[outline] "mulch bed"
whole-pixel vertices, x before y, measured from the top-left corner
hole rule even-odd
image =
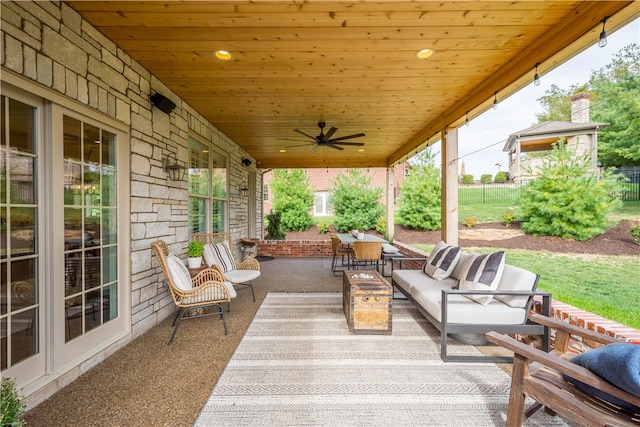
[[[640,245],[636,244],[629,234],[629,230],[634,224],[629,221],[621,221],[615,226],[609,229],[603,234],[592,238],[586,241],[579,241],[548,236],[538,236],[524,235],[502,240],[483,240],[459,239],[459,245],[463,247],[490,247],[508,249],[522,249],[565,253],[640,256]],[[394,240],[407,244],[436,244],[441,238],[440,230],[424,232],[409,229],[396,224]],[[328,235],[319,233],[316,227],[312,226],[309,230],[302,232],[290,232],[286,233],[287,240],[328,240]],[[520,229],[519,223],[515,222],[509,227],[499,222],[476,224],[472,228],[494,229],[499,230],[508,228],[513,229]],[[468,228],[460,223],[459,230]],[[375,230],[367,233],[379,235]],[[337,232],[332,226],[329,232]]]

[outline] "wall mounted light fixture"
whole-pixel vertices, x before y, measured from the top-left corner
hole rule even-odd
[[[533,82],[535,86],[539,86],[541,82],[540,81],[539,75],[538,72],[538,68],[539,64],[537,62],[535,65],[535,71],[534,78]]]
[[[246,197],[248,194],[249,189],[248,188],[246,181],[243,181],[240,187],[240,192],[243,197]]]
[[[171,153],[163,159],[163,168],[167,173],[170,180],[175,181],[181,181],[184,177],[185,172],[186,168],[178,164],[175,153]]]
[[[251,160],[247,158],[243,158],[242,160],[242,164],[246,167],[247,167],[251,166],[252,162]]]
[[[602,30],[599,36],[598,47],[602,48],[606,46],[607,44],[607,34],[605,30],[605,25],[608,19],[608,16],[605,16],[601,22],[602,22]]]
[[[468,128],[469,124],[469,120],[468,116],[469,112],[467,110],[466,115],[465,122],[465,126],[467,126]]]
[[[498,92],[494,92],[494,99],[492,108],[495,110],[498,108],[497,93]]]

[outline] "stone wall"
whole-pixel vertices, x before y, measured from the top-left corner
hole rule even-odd
[[[240,183],[246,180],[251,168],[241,165],[241,159],[251,157],[123,51],[84,20],[63,2],[1,1],[1,73],[15,75],[21,81],[36,83],[45,99],[51,94],[61,95],[81,113],[87,112],[117,121],[129,128],[130,165],[122,165],[131,187],[119,189],[130,194],[130,242],[122,242],[121,248],[131,246],[127,256],[131,275],[123,285],[130,294],[131,334],[94,357],[100,359],[145,332],[176,310],[166,287],[158,263],[151,254],[150,243],[157,239],[164,239],[175,253],[184,255],[188,242],[188,180],[170,181],[163,169],[163,159],[172,152],[182,165],[188,164],[188,138],[192,136],[223,151],[229,157],[229,230],[236,240],[247,235],[248,221],[255,221],[258,236],[262,234],[262,203],[257,203],[257,218],[248,218],[248,198],[240,196]],[[149,99],[156,91],[176,103],[176,109],[168,115],[152,105]],[[260,196],[261,174],[256,172],[256,195]],[[84,366],[93,366],[93,362],[85,361]],[[54,391],[50,389],[39,398]]]

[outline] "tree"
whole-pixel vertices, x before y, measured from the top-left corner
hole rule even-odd
[[[401,187],[398,214],[399,223],[409,228],[425,231],[439,229],[441,225],[441,185],[439,169],[435,165],[435,156],[427,149],[418,154],[417,159],[413,163],[409,173]]]
[[[621,49],[614,58],[612,62],[599,70],[592,72],[589,84],[593,91],[597,94],[599,102],[594,105],[592,113],[592,120],[608,123],[598,134],[598,159],[604,167],[640,166],[640,45],[633,44]]]
[[[523,188],[520,200],[521,218],[521,227],[526,233],[535,235],[558,236],[567,239],[586,240],[605,231],[607,214],[621,203],[616,194],[619,190],[619,176],[606,171],[599,177],[589,172],[590,153],[579,155],[573,150],[568,149],[562,140],[554,145],[550,155],[543,158],[538,177]]]
[[[313,223],[313,219],[309,213],[315,201],[314,192],[310,184],[310,179],[303,169],[278,169],[273,171],[273,177],[269,185],[273,195],[273,200],[272,211],[279,212],[281,221],[280,224],[283,230],[292,231],[306,231]]]
[[[575,84],[565,90],[553,85],[540,100],[543,112],[535,115],[539,121],[571,121],[571,95],[581,92],[588,92],[591,96],[591,105],[590,120],[609,124],[598,132],[598,159],[604,167],[633,166],[640,166],[640,45],[632,44],[623,48],[616,54],[611,62],[598,70],[592,71],[589,81],[583,85]]]
[[[330,200],[334,208],[334,225],[338,231],[343,232],[354,229],[363,230],[369,230],[374,228],[379,217],[384,214],[384,208],[379,201],[382,195],[382,187],[371,188],[371,177],[366,176],[360,169],[350,169],[345,173],[341,173],[337,175],[331,185]]]

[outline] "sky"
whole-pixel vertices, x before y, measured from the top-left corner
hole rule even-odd
[[[538,123],[535,114],[543,111],[538,101],[554,83],[561,89],[567,89],[573,84],[582,84],[587,82],[593,70],[597,70],[608,64],[620,49],[632,43],[640,43],[640,18],[613,33],[607,32],[607,46],[599,48],[595,39],[593,45],[578,55],[546,74],[539,72],[541,83],[537,88],[531,83],[520,91],[503,100],[498,99],[499,105],[497,110],[490,109],[469,122],[469,126],[462,126],[458,132],[459,153],[458,151],[459,165],[464,161],[466,173],[472,174],[477,181],[482,174],[490,174],[494,176],[499,170],[508,171],[508,153],[501,151],[509,135]],[[439,163],[440,144],[438,141],[433,147]]]

